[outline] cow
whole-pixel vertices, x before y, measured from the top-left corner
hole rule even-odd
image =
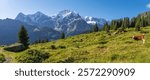
[[[138,41],[138,40],[142,40],[144,45],[145,41],[144,35],[145,36],[143,33],[142,35],[134,36],[131,38]]]

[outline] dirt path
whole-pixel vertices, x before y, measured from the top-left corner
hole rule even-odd
[[[2,48],[0,48],[0,53],[2,53]]]
[[[10,63],[12,59],[11,57],[5,57],[6,61],[3,62],[5,63]]]
[[[10,56],[6,56],[7,55],[3,53],[3,49],[1,47],[0,50],[0,54],[4,54],[5,56],[6,62],[5,60],[4,63],[10,63],[12,59]]]

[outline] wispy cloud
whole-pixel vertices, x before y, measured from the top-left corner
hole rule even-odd
[[[150,9],[150,3],[145,6],[148,6],[146,7]]]

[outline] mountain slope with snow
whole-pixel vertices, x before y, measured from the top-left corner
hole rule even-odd
[[[98,24],[99,28],[102,28],[105,23],[108,22],[108,21],[102,18],[96,18],[87,16],[84,18],[87,23],[91,25],[93,25]]]
[[[31,25],[35,25],[39,27],[51,27],[51,29],[54,25],[54,22],[52,18],[46,15],[41,12],[35,12],[37,13],[33,14],[26,15],[22,13],[19,13],[15,19],[15,20],[19,20],[19,21],[27,23]]]
[[[90,31],[90,27],[89,24],[86,23],[84,19],[82,19],[82,17],[77,13],[72,11],[66,10],[62,11],[61,11],[55,16],[54,20],[56,21],[56,25],[54,29],[61,32],[65,32],[66,34],[66,36],[70,36],[80,34],[85,32]]]
[[[67,35],[65,36],[70,36],[80,34],[86,32],[91,31],[92,25],[88,24],[87,21],[84,20],[79,14],[74,11],[66,10],[65,10],[58,12],[56,15],[52,16],[48,16],[40,12],[34,13],[36,14],[25,15],[22,13],[18,14],[18,17],[17,15],[16,20],[20,20],[19,21],[27,23],[31,25],[35,25],[39,27],[48,27],[60,32],[63,32]]]

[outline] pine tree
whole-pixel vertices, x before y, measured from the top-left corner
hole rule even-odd
[[[49,39],[45,39],[45,42],[49,42]]]
[[[112,20],[110,26],[111,26],[110,29],[116,30],[121,27],[122,23],[122,19],[115,19],[117,20]]]
[[[141,22],[141,18],[138,18],[137,23],[136,21],[135,29],[136,31],[140,31],[141,26],[142,28]]]
[[[110,27],[107,22],[104,24],[103,30],[107,32],[108,31],[110,30]]]
[[[61,34],[61,39],[64,39],[65,37],[65,33],[63,31]]]
[[[148,25],[146,21],[146,18],[142,17],[141,20],[141,27],[149,26]]]
[[[150,13],[149,16],[147,18],[147,23],[149,27],[150,25]]]
[[[136,23],[136,17],[133,17],[130,22],[130,27],[135,27]]]
[[[116,22],[118,23],[117,27],[118,25],[117,29],[121,27],[123,22],[123,19],[120,19]]]
[[[110,28],[116,30],[117,29],[116,22],[115,20],[112,20],[110,26],[112,27]]]
[[[110,34],[110,27],[108,23],[106,22],[104,25],[103,30],[106,31],[107,34]]]
[[[129,18],[127,17],[125,17],[122,24],[122,29],[129,28],[130,22]]]
[[[18,33],[18,42],[23,44],[27,49],[29,45],[29,39],[27,31],[24,26],[21,26],[21,28],[19,32]]]
[[[96,23],[93,27],[93,32],[98,32],[99,30],[98,25]]]

